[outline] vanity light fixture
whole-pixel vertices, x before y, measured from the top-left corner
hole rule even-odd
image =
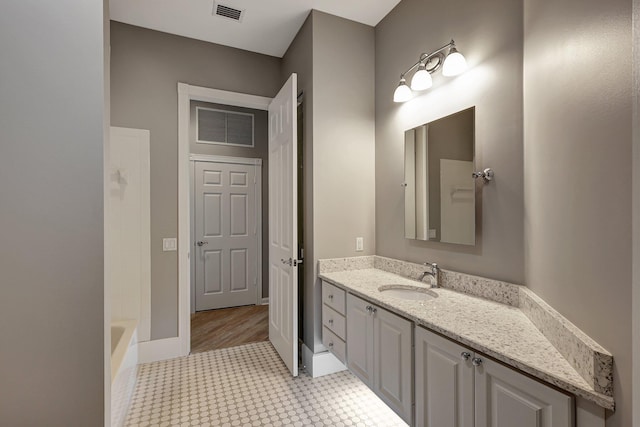
[[[408,85],[407,87],[406,80],[402,76],[399,84],[394,93],[394,101],[399,103],[408,101],[412,96],[412,92]]]
[[[432,79],[431,75],[441,67],[444,76],[455,76],[465,71],[467,67],[465,58],[461,53],[457,51],[453,38],[449,43],[434,51],[428,54],[425,53],[421,54],[419,60],[403,73],[401,74],[400,82],[394,93],[394,102],[405,102],[412,98],[412,91],[420,91],[428,89],[432,86]],[[418,67],[411,80],[411,88],[406,83],[405,75]],[[448,49],[447,56],[444,52]]]

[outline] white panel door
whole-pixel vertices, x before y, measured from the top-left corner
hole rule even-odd
[[[348,293],[347,298],[346,320],[347,324],[347,365],[350,371],[360,378],[363,382],[371,388],[375,385],[373,381],[374,373],[374,345],[373,320],[371,316],[372,305],[368,302],[352,295]]]
[[[147,130],[111,127],[110,132],[110,218],[107,219],[110,242],[110,269],[112,285],[111,289],[112,295],[111,314],[113,320],[138,320],[138,341],[146,341],[150,340],[150,267],[150,132]]]
[[[412,322],[402,318],[386,310],[372,306],[372,310],[374,338],[374,392],[401,417],[408,423],[412,423],[413,385],[412,378],[413,370],[412,361],[413,357],[412,344],[413,337]]]
[[[482,364],[475,369],[476,411],[475,427],[570,427],[574,425],[572,397],[527,377],[513,370],[486,358],[482,358]]]
[[[194,166],[195,202],[195,267],[196,311],[255,304],[257,297],[258,249],[257,220],[258,222],[256,177],[258,166],[252,165],[197,161]]]
[[[474,427],[474,371],[471,361],[474,353],[464,347],[420,327],[415,328],[415,390],[416,426],[425,426]]]
[[[294,377],[298,374],[298,320],[297,222],[297,75],[293,73],[269,106],[269,296],[270,300],[269,311],[269,339]]]
[[[441,235],[441,242],[471,245],[475,244],[475,182],[472,176],[473,170],[473,162],[456,160],[440,159]]]

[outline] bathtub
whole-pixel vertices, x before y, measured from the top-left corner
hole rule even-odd
[[[112,322],[111,327],[111,427],[119,427],[123,425],[125,420],[126,415],[133,393],[136,381],[138,359],[137,338],[136,327],[137,329],[137,321],[133,320],[122,320]]]

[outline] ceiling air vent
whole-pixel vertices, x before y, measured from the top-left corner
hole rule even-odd
[[[236,21],[236,22],[240,22],[242,18],[243,10],[238,9],[218,3],[214,3],[214,15],[215,15]]]

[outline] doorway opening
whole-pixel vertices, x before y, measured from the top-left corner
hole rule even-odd
[[[302,261],[299,257],[297,234],[297,143],[296,96],[297,76],[294,72],[274,98],[269,98],[178,83],[178,292],[178,337],[165,340],[161,343],[163,352],[172,357],[189,355],[191,348],[191,265],[195,252],[192,240],[191,182],[192,178],[189,134],[191,110],[191,100],[268,111],[268,158],[273,161],[269,176],[269,220],[264,226],[269,230],[268,250],[269,258],[268,266],[269,308],[269,340],[293,375],[297,376],[298,356],[298,267]]]
[[[268,223],[268,113],[264,110],[191,100],[189,132],[191,207],[191,352],[195,353],[268,340],[268,280],[267,276],[268,256],[268,228],[262,225]]]

